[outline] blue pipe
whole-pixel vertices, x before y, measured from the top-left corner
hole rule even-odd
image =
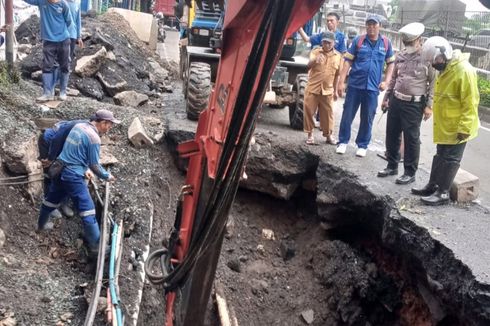
[[[114,223],[112,237],[111,246],[111,250],[109,266],[109,284],[112,303],[115,307],[116,311],[116,318],[118,326],[122,326],[123,324],[122,315],[122,311],[121,311],[119,298],[116,291],[116,286],[114,280],[115,266],[115,262],[116,242],[118,231],[118,227],[117,223]]]

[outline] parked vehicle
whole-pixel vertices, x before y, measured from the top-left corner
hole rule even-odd
[[[490,49],[490,29],[482,29],[476,34],[472,36],[471,37],[467,44],[467,45]]]
[[[177,27],[178,29],[178,21],[175,16],[174,5],[175,7],[176,1],[174,0],[155,0],[153,10],[154,15],[161,15],[163,19],[163,23],[171,27]]]

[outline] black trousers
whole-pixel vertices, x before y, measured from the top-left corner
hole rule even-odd
[[[456,163],[460,163],[462,159],[467,142],[466,142],[458,144],[450,145],[437,144],[436,149],[437,147],[437,154],[447,162]]]
[[[70,53],[70,44],[71,40],[69,38],[61,42],[43,41],[43,65],[42,69],[43,73],[50,73],[54,71],[57,62],[62,73],[69,73]]]
[[[394,169],[398,168],[398,164],[400,160],[400,153],[401,135],[403,131],[404,143],[404,174],[411,176],[415,175],[418,167],[420,151],[420,127],[423,116],[423,111],[425,107],[425,101],[417,102],[413,102],[403,101],[393,97],[390,100],[390,106],[388,112],[386,130],[386,154],[388,162],[388,168]]]

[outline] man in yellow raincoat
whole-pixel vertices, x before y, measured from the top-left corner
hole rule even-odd
[[[427,205],[441,205],[449,202],[449,191],[460,164],[467,142],[477,136],[479,125],[478,111],[479,97],[476,71],[469,62],[469,54],[457,50],[453,51],[451,46],[446,39],[437,36],[427,39],[423,46],[422,57],[429,61],[436,70],[440,71],[434,90],[433,116],[434,122],[433,139],[437,146],[437,153],[433,158],[430,179],[427,185],[422,188],[413,188],[412,193],[423,196],[420,200]]]

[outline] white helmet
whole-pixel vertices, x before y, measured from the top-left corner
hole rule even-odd
[[[444,38],[439,36],[434,36],[427,39],[424,43],[422,49],[422,59],[431,63],[434,63],[434,59],[439,55],[443,54],[445,58],[448,62],[452,57],[453,52],[452,47],[448,41]]]

